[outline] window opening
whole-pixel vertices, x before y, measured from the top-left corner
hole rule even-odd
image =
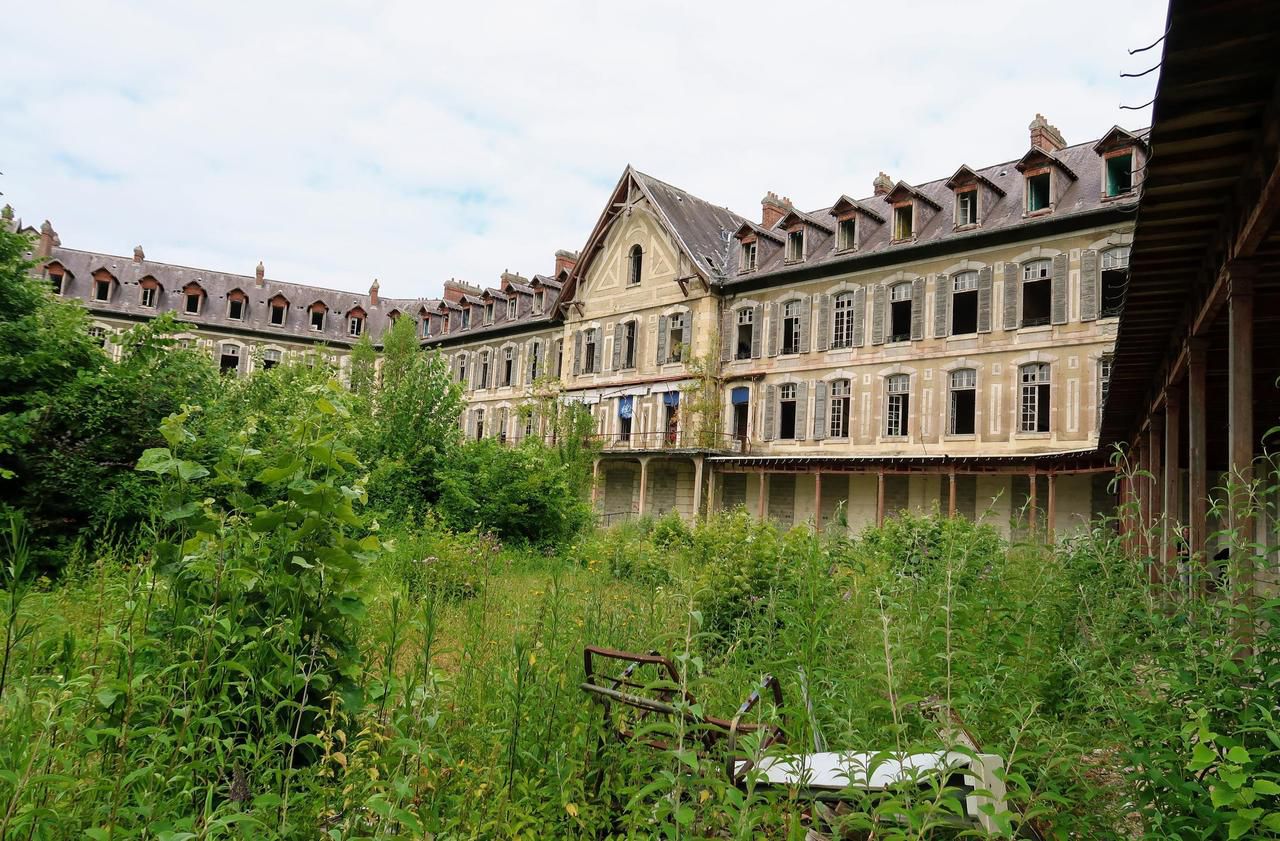
[[[471,307],[463,307],[461,314],[461,326],[464,330],[470,326]]]
[[[978,220],[977,207],[978,192],[977,188],[957,193],[955,197],[956,205],[956,214],[955,225],[959,227],[976,224]]]
[[[1129,271],[1130,246],[1120,246],[1103,252],[1101,262],[1101,305],[1100,316],[1105,317],[1112,317],[1120,315],[1123,306]]]
[[[238,297],[232,297],[228,299],[228,318],[232,320],[242,320],[244,311],[244,300]]]
[[[976,371],[972,368],[953,371],[950,375],[950,414],[949,433],[953,435],[971,435],[975,433],[976,399]]]
[[[54,295],[62,295],[64,290],[64,284],[66,276],[64,272],[49,272],[49,279],[52,289]]]
[[[584,363],[582,367],[583,373],[594,373],[596,369],[596,338],[594,329],[589,329],[585,331],[584,342]]]
[[[1113,155],[1113,156],[1106,158],[1106,196],[1111,197],[1123,195],[1133,191],[1133,158],[1132,153]]]
[[[503,386],[509,386],[512,384],[514,371],[514,348],[508,347],[503,350]]]
[[[140,302],[142,307],[151,308],[155,308],[157,299],[157,287],[150,285],[141,287],[141,293]]]
[[[480,352],[480,375],[477,383],[477,387],[483,389],[488,387],[490,367],[490,354],[488,350]]]
[[[507,302],[507,314],[506,316],[508,320],[513,320],[517,318],[518,304],[518,299],[513,295]]]
[[[678,442],[679,420],[679,402],[680,392],[666,392],[663,397],[665,420],[664,425],[666,445],[674,445]]]
[[[629,279],[629,285],[639,285],[642,279],[643,265],[643,252],[640,244],[634,244],[630,250]]]
[[[1050,208],[1050,173],[1048,171],[1026,177],[1027,211],[1034,212]]]
[[[900,342],[909,341],[911,337],[912,310],[913,306],[912,295],[912,283],[904,282],[890,288],[890,342]]]
[[[801,261],[804,257],[804,231],[802,229],[789,232],[787,236],[787,255],[786,259],[788,262]]]
[[[856,243],[856,222],[855,218],[842,219],[838,222],[837,239],[837,248],[842,251],[855,249]]]
[[[109,300],[111,289],[111,281],[104,279],[95,280],[94,287],[94,300],[100,302],[105,302]]]
[[[221,347],[220,362],[219,361],[220,372],[225,373],[229,371],[238,371],[240,362],[240,347],[232,344],[223,344]]]
[[[783,308],[782,337],[782,354],[792,354],[799,353],[800,345],[800,323],[801,301],[788,301]]]
[[[634,406],[634,397],[630,396],[618,397],[619,437],[620,441],[630,442],[633,422]]]
[[[485,319],[485,323],[490,324],[494,321],[494,306],[491,301],[484,306]]]
[[[270,348],[263,351],[262,358],[262,369],[269,370],[278,366],[282,359],[282,354],[280,350]]]
[[[458,382],[465,384],[467,379],[467,356],[465,352],[458,357],[457,371],[458,369]]]
[[[322,305],[311,309],[310,316],[310,326],[312,330],[319,331],[324,329],[326,310]]]
[[[277,301],[273,301],[270,308],[270,323],[274,326],[281,326],[285,324],[287,313],[287,304]]]
[[[1022,312],[1021,326],[1026,327],[1045,325],[1050,323],[1052,290],[1051,275],[1051,260],[1046,259],[1027,262],[1023,267]]]
[[[1049,432],[1050,394],[1049,365],[1045,363],[1031,363],[1020,367],[1021,396],[1020,407],[1020,432]]]
[[[737,329],[735,358],[739,360],[751,358],[754,335],[754,309],[750,307],[744,307],[737,312]]]
[[[831,438],[847,438],[849,434],[851,388],[849,380],[836,380],[830,386],[830,425],[829,432]]]
[[[833,333],[831,347],[836,348],[848,348],[853,346],[854,322],[856,315],[854,311],[854,294],[850,292],[836,296],[834,303]]]
[[[780,419],[778,437],[785,440],[796,439],[797,389],[795,384],[788,383],[779,386],[780,411],[779,415]]]
[[[348,330],[349,335],[357,337],[361,335],[363,329],[364,319],[360,316],[349,316]]]
[[[622,364],[622,369],[630,369],[635,367],[635,350],[636,322],[632,321],[623,323],[621,339],[623,343]]]
[[[685,341],[685,324],[686,314],[678,313],[668,317],[668,362],[678,362],[682,360]]]
[[[886,437],[904,437],[908,434],[909,408],[909,375],[903,374],[888,376],[886,383],[887,400],[886,423]]]
[[[913,206],[909,203],[894,208],[894,227],[893,238],[896,240],[903,240],[910,239],[913,234]]]
[[[974,271],[966,271],[952,277],[951,322],[951,335],[973,334],[977,332],[978,312],[978,273]]]
[[[475,440],[481,440],[484,436],[484,424],[485,410],[482,408],[477,408],[475,418]]]

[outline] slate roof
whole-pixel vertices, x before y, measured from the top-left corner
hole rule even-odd
[[[730,249],[728,245],[733,233],[748,219],[644,173],[632,170],[633,175],[642,183],[677,238],[714,278],[721,273]]]

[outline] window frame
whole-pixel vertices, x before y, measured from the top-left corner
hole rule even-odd
[[[914,319],[914,313],[915,303],[913,293],[913,281],[903,280],[890,286],[888,292],[888,304],[889,308],[887,329],[885,339],[886,344],[908,342],[912,340],[911,333],[911,325]],[[905,333],[896,332],[893,328],[896,314],[895,305],[907,302],[907,329]],[[905,294],[899,291],[905,289]]]
[[[854,291],[845,291],[836,294],[832,301],[832,333],[830,345],[831,349],[852,349],[855,330],[855,303],[856,297]]]
[[[272,326],[281,327],[286,326],[288,319],[288,312],[289,306],[287,302],[279,304],[275,302],[276,298],[268,302],[269,310],[269,324]],[[277,311],[280,313],[279,320],[275,320]]]
[[[502,361],[503,386],[508,387],[513,384],[515,377],[515,355],[513,346],[509,345],[502,349],[503,356]]]
[[[777,436],[778,440],[797,440],[798,391],[796,383],[781,383],[778,388],[778,423]],[[782,434],[786,417],[785,410],[789,403],[791,407],[791,414],[790,418],[791,428],[789,436]]]
[[[1051,168],[1047,167],[1024,174],[1024,190],[1025,196],[1024,211],[1027,215],[1051,212],[1054,204],[1053,193],[1053,174]],[[1043,183],[1043,194],[1044,204],[1033,207],[1033,198],[1037,197],[1040,192],[1039,187]]]
[[[747,272],[756,270],[758,257],[758,242],[754,239],[749,241],[745,241],[741,243],[740,257],[741,271]]]
[[[904,242],[913,239],[915,235],[914,222],[915,222],[914,203],[909,201],[894,205],[893,212],[892,242]]]
[[[968,437],[976,435],[977,425],[976,417],[977,401],[977,370],[973,368],[961,368],[953,370],[948,373],[948,412],[947,435],[952,436],[959,436]],[[959,413],[957,409],[957,395],[962,392],[968,392],[971,398],[970,415],[968,419],[969,431],[960,431],[958,427]]]
[[[905,373],[886,375],[884,382],[886,400],[884,438],[905,439],[909,437],[910,429],[910,375]]]
[[[948,336],[968,336],[977,334],[978,312],[978,294],[979,272],[975,270],[967,270],[951,275],[951,297],[948,330]],[[972,295],[971,299],[965,298],[966,304],[972,299],[973,318],[973,330],[958,330],[956,320],[960,308],[956,305],[957,298],[962,295]]]
[[[836,439],[850,439],[851,425],[852,393],[851,380],[847,378],[832,380],[829,386],[827,431],[828,437]]]
[[[507,301],[507,320],[514,320],[517,318],[518,310],[518,300],[514,293]]]
[[[227,316],[228,320],[237,321],[245,321],[246,302],[243,297],[239,298],[228,296],[227,301]],[[238,312],[233,314],[233,305],[238,305]]]
[[[93,278],[93,301],[99,303],[105,303],[110,301],[112,289],[112,281],[108,278]],[[105,294],[99,294],[105,286]]]
[[[786,254],[784,262],[789,263],[801,262],[805,260],[806,241],[805,232],[802,226],[787,232],[786,243]]]
[[[599,348],[597,347],[596,328],[588,328],[583,331],[583,364],[580,371],[584,374],[593,374],[597,373],[597,368],[599,352]]]
[[[146,285],[140,287],[140,300],[139,305],[144,308],[151,309],[156,309],[159,292],[159,287],[156,285]]]
[[[1103,184],[1102,195],[1104,199],[1113,199],[1131,195],[1135,192],[1134,166],[1135,156],[1134,151],[1132,147],[1114,152],[1104,156],[1103,165]],[[1128,167],[1123,171],[1127,174],[1128,186],[1122,190],[1115,190],[1113,180],[1113,161],[1128,160]]]
[[[1018,366],[1019,398],[1019,421],[1018,430],[1020,434],[1046,434],[1051,432],[1052,387],[1050,363],[1045,362],[1030,362]]]
[[[640,243],[636,243],[629,249],[628,256],[628,279],[627,284],[628,288],[635,287],[641,285],[643,278],[643,259],[644,253]]]
[[[837,229],[836,234],[837,244],[836,248],[837,252],[845,252],[857,250],[857,220],[856,215],[850,215],[837,220]]]
[[[974,226],[979,223],[979,199],[977,185],[956,190],[954,194],[955,211],[954,216],[954,225],[957,229]],[[963,220],[961,212],[962,208],[968,209],[968,218]]]
[[[348,314],[346,319],[348,319],[347,330],[349,336],[357,338],[363,334],[365,317],[361,316],[356,316]]]
[[[623,348],[620,361],[621,370],[628,370],[635,369],[637,357],[636,348],[636,338],[638,334],[637,321],[633,320],[622,321],[622,334]]]
[[[800,353],[801,324],[803,302],[800,298],[782,302],[781,313],[781,333],[778,351],[780,355],[791,355]],[[787,312],[793,308],[792,312]]]
[[[755,310],[753,306],[743,306],[736,311],[733,358],[734,362],[753,358],[751,353],[755,343]],[[744,327],[748,331],[745,344],[743,340]]]

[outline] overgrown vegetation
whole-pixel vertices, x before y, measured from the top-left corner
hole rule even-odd
[[[681,725],[653,721],[650,735],[670,737],[664,751],[618,741],[578,688],[585,644],[670,654],[701,711],[727,717],[767,672],[783,681],[785,705],[752,713],[782,723],[791,749],[936,750],[940,736],[915,702],[930,697],[962,718],[985,750],[1005,756],[1011,812],[1000,820],[1005,837],[1035,826],[1049,839],[1280,837],[1280,601],[1240,599],[1233,570],[1187,569],[1177,588],[1152,585],[1150,559],[1125,549],[1108,522],[1052,547],[1014,542],[962,519],[904,516],[858,534],[788,530],[730,511],[693,525],[674,517],[589,529],[590,418],[546,388],[533,410],[552,445],[529,441],[513,448],[458,440],[460,398],[443,365],[399,326],[344,385],[331,369],[293,364],[221,381],[207,361],[169,345],[164,322],[128,335],[119,365],[78,337],[84,314],[9,269],[0,272],[0,301],[16,302],[0,325],[4,524],[0,536],[0,839],[391,838],[804,838],[806,801],[795,792],[729,784],[719,755],[699,755]],[[958,838],[938,791],[893,790],[873,799],[855,795],[841,819],[850,838]],[[70,457],[48,442],[75,430],[81,467],[41,471],[34,466]],[[67,516],[55,521],[32,487],[66,495]]]

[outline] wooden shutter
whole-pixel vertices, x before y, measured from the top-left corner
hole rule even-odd
[[[778,324],[778,307],[776,303],[771,301],[767,305],[768,330],[767,339],[767,355],[775,358],[778,354],[778,338],[780,331]],[[762,322],[755,327],[759,331],[765,330],[765,325]]]
[[[828,350],[830,342],[830,319],[831,295],[819,293],[815,298],[817,313],[814,341],[814,349],[819,352]]]
[[[692,312],[687,312],[679,316],[681,321],[680,344],[680,361],[687,363],[690,357],[691,351],[692,325]]]
[[[880,345],[884,343],[885,313],[887,305],[887,291],[885,285],[879,283],[874,287],[872,307],[872,331],[871,344]]]
[[[810,330],[812,311],[811,300],[807,300],[801,299],[800,304],[799,329],[799,343],[798,352],[805,353],[809,352],[810,346]]]
[[[753,309],[751,354],[752,358],[760,358],[763,335],[764,323],[764,309],[762,305],[756,305]]]
[[[795,440],[804,440],[806,437],[806,422],[807,394],[808,390],[806,382],[798,382],[796,388]]]
[[[625,327],[623,322],[616,322],[613,326],[613,343],[611,357],[611,370],[615,371],[620,370],[622,359],[622,348],[625,331]]]
[[[1053,257],[1051,272],[1051,324],[1066,324],[1068,320],[1068,256],[1065,252]]]
[[[1019,295],[1020,291],[1019,264],[1014,262],[1005,262],[1003,271],[1004,283],[1003,319],[1002,326],[1004,330],[1016,330],[1019,325]]]
[[[530,385],[533,381],[533,369],[537,353],[537,346],[531,343],[527,346],[526,355],[525,370],[524,374],[526,383]]]
[[[989,333],[992,329],[992,302],[993,268],[988,266],[980,269],[978,275],[978,304],[977,329],[979,333]]]
[[[912,282],[912,301],[911,340],[921,340],[924,336],[925,290],[925,278],[918,278]]]
[[[656,364],[661,365],[667,361],[667,343],[668,339],[667,330],[668,320],[667,316],[663,315],[658,318],[658,333],[656,345]]]
[[[948,336],[948,319],[951,294],[949,275],[940,274],[935,277],[934,302],[934,329],[933,334],[936,339]]]
[[[572,368],[572,373],[576,376],[580,374],[581,370],[583,351],[583,334],[581,330],[574,333],[574,350]]]
[[[866,302],[866,287],[859,287],[854,290],[852,306],[850,316],[853,320],[853,332],[852,343],[854,347],[863,347],[865,338]]]
[[[730,361],[732,357],[732,339],[733,319],[734,313],[726,309],[722,316],[722,320],[720,340],[720,356],[722,364]]]
[[[828,385],[825,381],[816,381],[815,388],[813,439],[818,440],[826,437]]]
[[[764,425],[763,440],[773,440],[777,422],[778,403],[775,386],[769,385],[765,387],[764,414]]]
[[[1080,321],[1089,321],[1096,320],[1099,312],[1098,291],[1099,286],[1098,265],[1098,252],[1091,249],[1082,252],[1081,259]]]

